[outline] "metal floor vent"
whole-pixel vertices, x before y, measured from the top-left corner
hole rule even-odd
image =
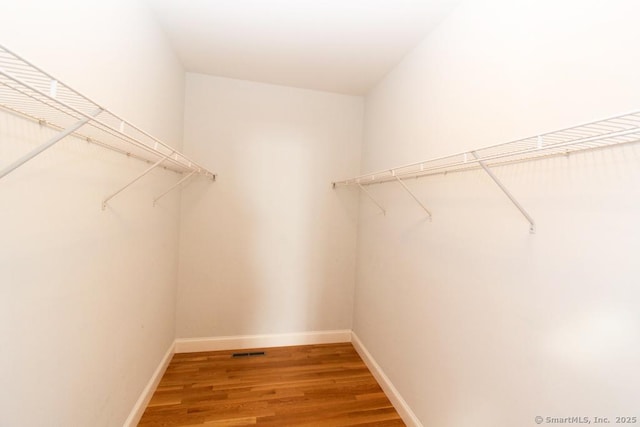
[[[257,356],[265,356],[265,352],[264,351],[260,351],[258,352],[249,352],[237,353],[233,353],[232,356],[234,358],[250,357]]]

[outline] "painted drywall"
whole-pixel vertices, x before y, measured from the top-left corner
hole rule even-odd
[[[69,137],[34,160],[0,180],[0,338],[1,426],[121,426],[174,338],[179,206],[178,194],[171,194],[153,209],[151,200],[179,179],[173,172],[155,171],[112,201],[105,213],[101,209],[101,199],[147,168],[146,164]],[[181,144],[184,72],[149,13],[135,1],[2,2],[0,21],[0,42],[125,118],[177,147]],[[45,140],[53,132],[2,112],[0,116],[0,165],[6,165]]]
[[[335,177],[348,176],[358,172],[361,148],[363,98],[187,73],[186,84],[184,148],[186,154],[199,158],[220,174],[214,186],[204,182],[195,183],[183,190],[180,232],[180,258],[177,315],[177,338],[269,334],[350,329],[352,316],[357,220],[357,193],[334,192],[330,184]]]
[[[432,223],[426,220],[423,210],[395,183],[368,188],[388,210],[384,217],[368,199],[361,198],[354,322],[354,330],[425,427],[505,427],[537,425],[534,417],[596,417],[637,416],[640,349],[640,264],[637,259],[640,248],[640,145],[635,145],[495,168],[495,173],[537,220],[538,234],[529,235],[527,222],[482,170],[413,180],[407,183],[434,214]],[[366,97],[362,170],[367,172],[516,139],[640,109],[640,61],[635,52],[640,30],[636,23],[640,5],[630,1],[468,1],[461,5]]]

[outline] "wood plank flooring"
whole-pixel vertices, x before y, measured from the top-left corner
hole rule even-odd
[[[398,414],[350,343],[334,344],[243,350],[237,352],[251,352],[264,351],[267,355],[233,358],[234,351],[225,351],[177,354],[172,359],[138,426],[244,426],[248,425],[279,426],[405,426]]]

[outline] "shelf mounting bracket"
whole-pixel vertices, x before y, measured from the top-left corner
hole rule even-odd
[[[490,177],[498,186],[505,194],[521,213],[526,219],[530,225],[530,233],[535,234],[536,230],[536,226],[534,220],[519,202],[515,198],[496,176],[493,173],[484,162],[483,162],[475,151],[471,151],[471,153],[479,164]]]
[[[78,121],[72,125],[61,131],[47,141],[15,161],[11,164],[0,170],[0,178],[5,176],[54,145],[58,142],[76,131],[102,112],[102,109],[98,109],[88,116]]]
[[[405,190],[420,206],[428,215],[429,220],[432,220],[432,214],[410,189],[408,187],[399,177],[395,175],[395,171],[391,170],[392,175]]]
[[[357,182],[358,187],[363,191],[365,195],[367,195],[370,200],[382,211],[383,215],[386,215],[386,211],[376,200],[367,189],[363,186],[362,186],[360,182]]]
[[[166,155],[161,158],[155,163],[128,183],[118,190],[105,198],[102,203],[102,210],[104,211],[107,206],[107,202],[137,181],[146,175],[161,164],[161,163],[169,158],[173,153],[169,153],[171,154]]]
[[[192,171],[181,179],[180,180],[154,199],[153,202],[153,206],[155,207],[158,200],[179,186],[193,176],[196,172],[197,171]]]

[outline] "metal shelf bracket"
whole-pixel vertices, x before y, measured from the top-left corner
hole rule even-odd
[[[155,163],[150,167],[137,176],[128,183],[110,195],[105,198],[102,203],[102,210],[104,211],[107,206],[107,202],[117,195],[136,182],[157,167],[164,161],[168,159],[173,153],[166,155],[161,158]]]
[[[90,121],[92,117],[99,115],[102,111],[102,109],[98,109],[88,117],[83,118],[72,125],[61,131],[44,143],[37,147],[0,171],[0,179],[8,174],[51,147],[61,140],[73,133]]]
[[[410,189],[408,187],[395,173],[392,169],[391,173],[392,175],[398,182],[406,191],[420,206],[427,214],[430,221],[432,220],[432,214]]]
[[[471,151],[471,153],[479,164],[490,177],[498,186],[522,214],[526,218],[530,225],[530,233],[535,234],[536,230],[536,226],[534,220],[524,208],[502,183],[493,173],[484,162],[483,162],[475,151]]]
[[[359,188],[363,191],[365,195],[367,195],[370,200],[382,211],[383,215],[386,215],[386,210],[380,205],[367,189],[358,182],[357,184]]]
[[[165,191],[158,196],[154,198],[153,203],[153,205],[155,208],[157,201],[176,188],[193,176],[196,172],[197,171],[192,171],[181,179],[176,183],[170,187]]]

